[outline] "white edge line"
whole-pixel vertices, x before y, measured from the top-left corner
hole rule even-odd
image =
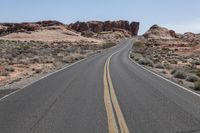
[[[165,80],[183,89],[199,97],[200,97],[200,94],[199,94],[184,87],[166,78],[150,70],[139,64],[132,59],[131,60],[130,54],[128,54],[128,58],[135,64],[147,71]]]
[[[23,87],[13,92],[6,95],[1,98],[0,97],[0,101],[1,101],[6,98],[20,91],[21,91],[27,87],[30,86],[35,83],[54,74],[70,67],[83,61],[93,57],[94,56],[95,56],[102,53],[106,50],[113,48],[115,48],[119,44],[122,42],[117,43],[115,46],[105,49],[102,49],[102,52],[100,53],[95,53],[92,55],[78,61],[64,67],[60,69],[56,70],[55,71],[50,73],[46,75],[31,83],[27,85],[26,85]],[[125,39],[121,40],[124,41],[124,40]]]

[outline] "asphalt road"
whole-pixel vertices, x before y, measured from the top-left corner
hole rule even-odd
[[[134,40],[124,40],[117,46],[100,53],[49,76],[1,100],[0,101],[0,133],[105,133],[110,132],[129,133],[200,133],[200,97],[157,76],[145,70],[133,62],[127,57],[131,48]]]

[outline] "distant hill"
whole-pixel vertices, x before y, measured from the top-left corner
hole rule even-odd
[[[98,21],[80,22],[75,22],[77,23],[67,25],[57,21],[48,20],[48,21],[31,22],[19,23],[0,23],[0,39],[7,40],[13,40],[28,41],[32,40],[45,41],[71,41],[69,42],[79,41],[94,42],[96,43],[101,42],[107,40],[115,41],[125,37],[130,37],[133,35],[137,35],[139,27],[139,23],[137,22],[133,22],[129,23],[129,22],[124,20],[116,21],[108,21],[102,22]]]

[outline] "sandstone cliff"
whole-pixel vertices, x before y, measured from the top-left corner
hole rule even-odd
[[[69,25],[69,28],[78,32],[92,32],[97,33],[105,31],[112,31],[116,29],[120,29],[125,30],[130,32],[130,34],[134,36],[138,34],[139,26],[139,22],[133,22],[129,23],[129,22],[124,20],[121,20],[117,21],[103,21],[105,22],[99,21],[94,21],[82,22],[76,21],[78,22]]]
[[[67,25],[57,21],[52,21],[50,20],[48,21],[31,22],[27,23],[0,23],[0,39],[12,40],[31,41],[29,40],[48,41],[68,41],[66,40],[72,41],[73,39],[73,42],[77,40],[77,41],[82,40],[88,41],[89,40],[96,42],[109,41],[116,42],[120,40],[122,38],[129,37],[137,35],[139,28],[139,23],[137,22],[133,22],[129,23],[129,22],[124,20],[114,21],[107,21],[103,22],[99,21],[79,22],[77,22],[73,24]]]

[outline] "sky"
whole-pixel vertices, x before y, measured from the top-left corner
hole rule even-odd
[[[109,20],[123,20],[136,21],[140,22],[140,29],[139,33],[141,34],[148,30],[152,25],[156,24],[175,30],[176,32],[183,33],[188,31],[198,33],[200,33],[200,0],[0,0],[0,22],[30,22],[44,20],[57,20],[67,24],[78,21],[83,21],[98,20],[102,21]]]

